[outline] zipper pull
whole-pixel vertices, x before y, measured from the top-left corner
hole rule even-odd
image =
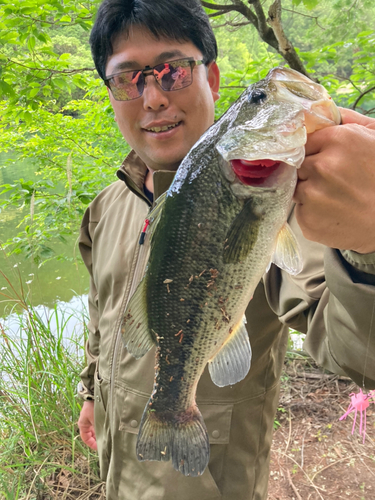
[[[150,223],[150,221],[149,219],[145,219],[145,223],[144,227],[140,236],[139,243],[139,245],[143,245],[144,243],[146,232],[147,229]]]

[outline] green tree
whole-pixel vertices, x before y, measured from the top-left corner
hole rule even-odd
[[[76,232],[86,206],[104,186],[115,180],[115,171],[129,149],[115,125],[105,86],[95,72],[88,45],[88,37],[100,0],[89,0],[79,3],[73,0],[0,0],[0,152],[12,153],[10,163],[26,159],[35,165],[35,181],[21,177],[16,182],[0,185],[0,210],[6,211],[16,207],[24,209],[17,236],[4,243],[8,252],[25,252],[38,263],[54,256],[54,242]],[[201,0],[210,16],[218,38],[220,66],[222,70],[221,98],[217,106],[217,117],[236,99],[246,86],[264,77],[272,66],[287,63],[324,83],[337,102],[369,114],[375,113],[374,31],[365,29],[375,20],[375,5],[369,0],[281,0],[261,2],[257,0]]]
[[[4,210],[14,207],[28,207],[16,237],[5,243],[7,249],[17,252],[24,251],[38,263],[54,256],[53,245],[54,237],[63,240],[68,235],[76,232],[85,207],[105,185],[115,179],[115,166],[119,164],[128,148],[114,123],[112,111],[107,100],[107,94],[93,66],[88,44],[88,36],[99,1],[91,1],[80,4],[69,0],[61,1],[21,0],[12,3],[0,0],[1,31],[0,42],[0,59],[1,69],[0,90],[2,94],[0,105],[0,152],[12,152],[15,162],[27,158],[33,162],[37,181],[21,178],[12,184],[6,184],[0,187],[1,198],[0,207]]]

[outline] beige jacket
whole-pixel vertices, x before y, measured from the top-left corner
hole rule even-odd
[[[211,454],[209,466],[200,478],[186,477],[175,471],[170,463],[156,462],[138,462],[135,452],[136,436],[143,411],[152,390],[154,371],[154,350],[150,351],[141,360],[136,360],[123,348],[119,329],[125,306],[142,275],[147,258],[147,245],[139,246],[139,238],[151,204],[142,191],[146,167],[132,151],[118,172],[119,180],[102,191],[88,208],[83,220],[80,239],[80,250],[91,277],[89,297],[90,331],[86,349],[88,363],[81,375],[83,384],[82,397],[95,397],[95,425],[102,479],[107,480],[107,499],[112,500],[233,500],[265,500],[267,495],[268,467],[274,417],[279,397],[279,382],[288,340],[288,326],[307,333],[304,347],[321,365],[333,372],[346,373],[362,386],[364,365],[366,366],[365,381],[368,388],[375,388],[375,327],[369,337],[371,316],[375,303],[375,254],[361,256],[352,252],[339,252],[308,241],[302,235],[292,213],[289,221],[302,247],[304,270],[294,278],[273,265],[259,285],[246,311],[248,331],[253,352],[251,368],[247,378],[231,387],[219,388],[213,384],[206,369],[199,383],[197,400],[207,426],[211,444]],[[154,177],[155,199],[167,189],[173,178],[172,172],[155,172]]]

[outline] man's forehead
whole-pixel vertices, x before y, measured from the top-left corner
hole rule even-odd
[[[119,57],[119,61],[112,66],[113,71],[120,71],[130,69],[143,69],[143,67],[147,65],[152,66],[156,65],[160,63],[178,58],[192,57],[192,55],[180,50],[170,50],[162,52],[156,56],[150,57],[150,63],[146,64],[137,59],[129,60],[124,56],[122,62]]]
[[[189,57],[200,58],[201,54],[199,50],[191,41],[175,40],[162,37],[158,38],[154,37],[149,31],[139,28],[134,28],[125,36],[120,35],[113,40],[113,54],[108,58],[106,71],[107,75],[122,71],[137,69],[141,69],[147,66],[153,66],[166,61],[181,58]]]

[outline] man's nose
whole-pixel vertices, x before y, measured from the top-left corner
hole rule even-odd
[[[154,75],[147,75],[145,79],[145,85],[143,93],[143,105],[145,110],[157,110],[163,107],[167,107],[169,103],[169,99],[167,94],[156,81]]]

